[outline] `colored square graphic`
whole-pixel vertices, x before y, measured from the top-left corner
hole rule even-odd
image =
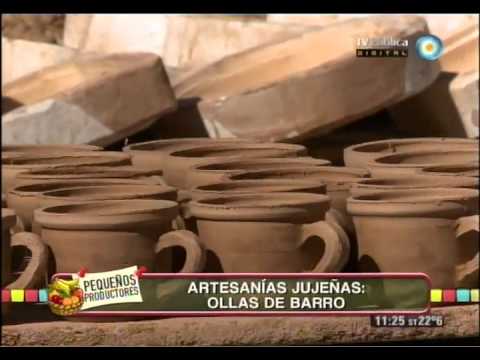
[[[13,289],[15,290],[11,290],[11,301],[14,302],[24,302],[25,300],[25,291],[21,289]]]
[[[447,290],[443,290],[443,302],[446,303],[455,303],[456,301],[456,290],[452,289],[445,289]]]
[[[433,302],[441,302],[442,300],[442,290],[440,289],[431,289],[430,294],[430,301]]]
[[[11,301],[11,295],[10,290],[3,290],[2,288],[2,303],[6,303]]]
[[[25,290],[25,301],[28,303],[34,303],[38,302],[38,290],[34,290],[30,289],[29,290]]]
[[[468,289],[457,289],[456,294],[456,298],[457,302],[462,303],[471,301],[470,300],[470,290]]]
[[[48,290],[46,289],[40,289],[39,292],[38,296],[39,298],[39,302],[43,303],[48,302]]]
[[[479,302],[479,289],[471,289],[470,292],[470,296],[471,302]]]

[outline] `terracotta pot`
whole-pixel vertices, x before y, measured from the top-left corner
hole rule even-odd
[[[213,145],[184,150],[174,151],[168,154],[165,159],[164,176],[166,183],[181,189],[187,189],[187,178],[190,168],[211,161],[220,161],[232,159],[255,158],[266,158],[270,157],[283,158],[302,156],[307,155],[307,151],[305,147],[301,145],[277,143],[251,144],[233,144]]]
[[[331,200],[331,209],[328,215],[329,220],[334,220],[351,235],[354,235],[354,228],[352,220],[346,210],[346,201],[350,194],[350,189],[353,184],[361,179],[369,176],[368,170],[343,167],[327,166],[321,167],[311,167],[284,169],[276,169],[257,171],[245,171],[241,174],[233,175],[229,177],[232,180],[276,179],[299,179],[318,180],[324,182],[327,186],[327,194]]]
[[[359,251],[358,258],[359,272],[425,272],[431,279],[433,288],[446,289],[458,287],[460,278],[477,271],[477,287],[478,283],[478,217],[473,215],[478,214],[478,191],[470,189],[436,188],[431,189],[397,190],[381,192],[375,194],[354,196],[348,200],[348,211],[353,215],[357,234]],[[473,238],[465,237],[462,241],[462,235],[467,235],[471,230],[477,233]],[[464,269],[462,274],[457,273],[456,268],[463,264]],[[477,256],[476,260],[469,260]]]
[[[91,272],[104,272],[131,266],[146,266],[150,272],[171,272],[171,253],[162,251],[177,246],[183,247],[186,252],[186,260],[181,272],[197,272],[202,270],[204,258],[195,235],[187,231],[170,231],[172,220],[178,215],[178,207],[176,202],[165,200],[106,200],[41,208],[35,210],[34,217],[41,227],[41,237],[49,247],[53,256],[54,263],[53,272],[77,273],[81,267],[85,267]],[[161,254],[166,254],[159,260]]]
[[[18,233],[12,236],[10,234],[10,229],[15,225],[16,219],[16,215],[14,211],[10,209],[6,209],[2,208],[2,250],[1,254],[2,260],[2,288],[17,289],[33,288],[38,286],[44,277],[46,272],[47,260],[47,248],[37,235],[31,233],[23,232]],[[15,280],[12,272],[12,247],[23,247],[28,249],[31,253],[31,260],[21,275]]]
[[[370,194],[382,191],[417,189],[446,188],[466,188],[477,189],[479,186],[479,181],[477,178],[456,176],[445,176],[411,175],[413,176],[404,177],[374,178],[362,179],[352,185],[351,192],[353,196]]]
[[[479,178],[479,164],[471,164],[466,164],[444,165],[434,166],[422,168],[418,170],[418,174],[423,175],[453,176],[466,176]]]
[[[128,155],[120,152],[91,151],[89,152],[75,152],[50,155],[46,154],[32,155],[34,154],[10,158],[2,158],[2,191],[6,192],[16,185],[16,176],[20,173],[38,169],[50,169],[65,166],[85,166],[89,165],[110,166],[118,166],[130,164],[130,159]]]
[[[344,233],[335,226],[325,222],[325,215],[329,207],[329,200],[326,195],[299,193],[269,193],[269,194],[235,195],[197,200],[190,204],[192,215],[197,219],[200,242],[207,252],[206,272],[258,273],[297,272],[307,271],[320,272],[334,272],[342,269],[348,258],[349,242]]]
[[[58,152],[63,153],[67,152],[82,151],[100,151],[104,148],[97,146],[92,145],[74,144],[29,144],[24,145],[18,144],[20,145],[6,145],[2,146],[2,152],[8,152],[27,153],[36,154],[43,153],[50,154]]]
[[[433,151],[421,151],[401,152],[394,154],[387,155],[379,157],[369,162],[367,166],[370,172],[373,177],[385,177],[399,175],[412,175],[418,172],[418,170],[424,167],[429,167],[439,165],[443,165],[463,163],[478,163],[479,159],[479,154],[478,150],[450,150],[440,151],[437,150]]]
[[[326,185],[320,181],[294,180],[277,179],[273,180],[243,180],[222,182],[208,185],[203,185],[191,190],[192,200],[197,200],[214,197],[229,195],[262,193],[271,192],[301,192],[317,194],[326,194]]]
[[[322,159],[316,159],[308,157],[299,157],[297,158],[290,158],[288,159],[280,158],[244,159],[240,160],[233,160],[216,162],[214,161],[193,167],[189,172],[187,178],[187,188],[191,189],[199,186],[222,182],[227,176],[241,173],[246,170],[250,171],[281,168],[286,168],[310,166],[322,166],[331,165],[330,161]]]
[[[133,181],[139,183],[164,184],[161,170],[145,169],[132,166],[66,166],[54,168],[34,170],[18,174],[16,178],[16,186],[22,186],[60,182],[76,181],[108,179],[115,179],[126,182]]]
[[[175,138],[173,139],[165,139],[146,142],[137,143],[129,145],[123,148],[123,151],[131,155],[133,165],[146,168],[152,167],[163,169],[165,162],[165,158],[168,153],[178,149],[200,147],[211,144],[219,144],[241,142],[246,142],[249,140],[236,138],[228,139],[196,138]]]
[[[115,187],[114,191],[120,186],[124,185],[131,186],[139,186],[140,189],[150,184],[142,180],[126,179],[77,179],[79,180],[61,181],[51,181],[29,185],[17,186],[8,192],[7,197],[7,203],[10,208],[14,209],[20,218],[25,230],[32,230],[33,211],[38,208],[46,206],[44,199],[40,199],[43,193],[65,188],[80,187],[88,187],[92,186],[97,187],[100,185],[109,185],[109,190]],[[159,185],[159,188],[167,189],[166,193],[169,197],[165,200],[176,200],[176,192],[174,188]],[[111,194],[108,190],[105,195]]]
[[[406,139],[392,139],[369,142],[353,145],[344,149],[344,161],[346,166],[355,167],[366,168],[368,163],[379,156],[400,152],[411,151],[437,151],[448,150],[473,150],[478,149],[479,144],[478,140],[459,138],[410,138]]]

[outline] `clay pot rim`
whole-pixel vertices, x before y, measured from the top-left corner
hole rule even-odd
[[[118,196],[118,200],[142,198],[150,196],[156,196],[169,194],[173,195],[177,192],[175,188],[165,185],[142,184],[136,185],[122,184],[114,185],[109,185],[79,186],[74,186],[40,192],[39,197],[43,199],[81,201],[91,201],[104,200],[100,195],[105,195],[105,200],[115,200]],[[94,198],[96,194],[101,198]],[[76,195],[71,195],[71,193],[76,193]],[[93,196],[93,198],[88,197]]]
[[[41,182],[30,184],[16,186],[7,192],[7,195],[13,195],[23,197],[37,196],[46,191],[57,190],[65,188],[88,186],[119,185],[151,185],[153,184],[141,179],[129,179],[107,178],[100,178],[96,179],[77,179]]]
[[[437,165],[425,167],[419,169],[419,173],[423,176],[427,175],[444,176],[463,176],[478,177],[479,169],[479,164],[473,163],[465,163],[461,164],[451,164]],[[450,169],[458,169],[462,170],[458,172],[453,172],[447,171]],[[465,175],[471,172],[473,175]],[[474,175],[475,171],[477,175]]]
[[[198,186],[191,190],[194,193],[205,195],[209,194],[224,193],[227,195],[241,193],[256,193],[264,191],[267,192],[302,192],[321,191],[323,188],[323,194],[325,194],[326,188],[326,184],[321,181],[296,180],[282,179],[261,180],[241,180],[225,181],[204,185]],[[280,189],[268,191],[268,187],[276,187]]]
[[[424,188],[425,189],[389,190],[376,192],[365,194],[354,195],[347,199],[347,207],[348,213],[354,216],[396,216],[400,217],[419,216],[427,216],[436,214],[440,214],[444,216],[457,217],[468,215],[470,210],[464,205],[465,201],[478,201],[479,191],[474,189],[460,188]],[[419,198],[407,199],[413,195]]]
[[[29,153],[38,154],[38,151],[46,150],[53,150],[57,149],[62,152],[68,151],[72,152],[79,151],[104,151],[103,147],[98,146],[94,145],[82,144],[19,144],[15,145],[3,145],[1,151],[6,153],[6,152]]]
[[[344,152],[349,152],[365,154],[372,154],[379,153],[383,150],[368,151],[363,148],[368,147],[383,146],[385,150],[392,146],[396,145],[422,143],[429,143],[434,144],[438,143],[467,144],[478,145],[478,140],[472,139],[463,138],[441,137],[426,137],[424,138],[414,138],[394,139],[390,139],[367,142],[362,143],[349,146],[345,148]],[[385,154],[392,154],[391,153],[382,153]]]
[[[220,154],[212,156],[205,156],[197,152],[216,152],[226,150],[257,150],[271,150],[273,157],[275,151],[285,152],[286,153],[290,152],[295,153],[306,153],[307,149],[303,145],[282,143],[250,143],[235,144],[214,144],[202,146],[198,146],[194,148],[184,149],[172,149],[172,151],[168,152],[168,156],[181,159],[183,158],[194,159],[205,159],[205,161],[216,159],[227,159],[237,157],[242,157],[241,152],[237,155],[224,155]],[[261,157],[269,157],[268,155]]]
[[[90,201],[60,205],[43,207],[34,210],[34,218],[42,227],[47,228],[70,230],[95,230],[109,229],[113,230],[120,229],[127,227],[140,226],[147,223],[152,224],[165,222],[169,222],[175,218],[178,214],[178,206],[177,202],[168,200],[136,199],[128,200],[112,200]],[[99,215],[98,210],[101,208],[107,209],[105,213]],[[114,210],[120,205],[125,206],[120,210]],[[77,212],[82,208],[88,210],[85,212]],[[95,209],[90,213],[88,209]]]
[[[411,175],[407,176],[397,176],[365,178],[360,180],[353,185],[354,188],[363,189],[412,189],[434,187],[478,187],[479,183],[478,179],[472,177],[460,176],[449,176],[427,175]]]
[[[108,178],[128,179],[137,176],[159,176],[163,175],[163,169],[152,169],[138,168],[131,165],[113,166],[91,166],[87,165],[79,166],[68,166],[45,167],[33,169],[29,171],[18,174],[17,177],[24,179],[29,179],[33,178],[38,179],[69,179],[73,176],[75,177],[71,180],[80,179],[84,179],[97,178],[97,174],[99,179]],[[105,178],[103,175],[109,176]]]
[[[397,168],[419,168],[436,166],[441,165],[447,165],[453,163],[439,160],[439,162],[429,163],[400,163],[384,162],[387,160],[402,158],[406,158],[416,156],[426,155],[449,154],[475,154],[479,155],[478,150],[472,150],[435,150],[413,151],[398,152],[389,154],[384,154],[374,158],[367,163],[367,167]],[[471,162],[473,163],[476,161],[472,160]],[[469,164],[469,161],[465,162]]]
[[[240,159],[218,160],[212,160],[205,163],[193,165],[190,170],[197,172],[222,173],[234,172],[248,170],[240,167],[240,164],[263,164],[270,163],[274,164],[278,163],[279,167],[280,167],[287,162],[298,163],[298,167],[309,166],[328,166],[332,164],[329,160],[309,157],[304,155],[303,157],[289,158],[288,159],[282,158],[254,158]],[[237,163],[239,167],[229,168],[210,169],[209,167],[236,165]]]
[[[7,208],[3,208],[1,209],[2,221],[2,226],[4,230],[2,231],[9,229],[15,225],[17,221],[16,218],[16,214],[14,210]]]
[[[207,144],[211,142],[212,144],[218,141],[233,142],[244,142],[253,141],[248,139],[238,138],[226,138],[218,139],[203,137],[196,138],[181,138],[163,139],[144,142],[134,143],[124,147],[121,149],[125,152],[132,152],[157,151],[162,150],[154,147],[156,146],[160,147],[165,146],[181,146],[185,145],[194,144],[195,142]],[[148,147],[153,146],[153,149]],[[143,148],[146,146],[148,148]]]
[[[194,217],[204,220],[237,221],[251,221],[255,222],[274,221],[296,223],[308,223],[317,221],[323,219],[325,214],[330,207],[330,198],[326,195],[301,192],[272,192],[270,193],[254,193],[233,195],[215,196],[208,197],[192,201],[189,205],[190,212]]]
[[[99,164],[97,165],[120,162],[120,163],[130,161],[130,155],[121,152],[91,151],[89,152],[75,152],[51,154],[27,154],[7,159],[2,158],[2,167],[8,168],[27,169],[31,168],[34,169],[49,168],[47,167],[73,166],[90,165]],[[38,163],[37,160],[53,160],[58,158],[58,162],[54,161],[53,163]],[[79,163],[70,163],[67,159],[77,159],[76,158],[85,159],[78,162]],[[11,163],[3,163],[3,161],[13,162]]]
[[[279,169],[251,170],[253,171],[248,170],[227,176],[231,181],[261,179],[263,178],[249,178],[248,176],[267,176],[265,180],[281,179],[280,177],[267,177],[275,174],[283,174],[286,176],[294,176],[296,172],[298,174],[305,173],[309,175],[315,176],[314,178],[322,181],[327,184],[327,189],[329,192],[328,186],[342,187],[349,188],[354,183],[361,179],[369,177],[370,175],[369,171],[365,169],[359,168],[328,166],[306,166],[302,167],[298,167]],[[337,179],[321,178],[321,172],[332,173],[345,174],[354,176],[358,174],[358,177],[341,178]],[[313,179],[306,176],[305,179]],[[245,175],[248,178],[243,178]]]

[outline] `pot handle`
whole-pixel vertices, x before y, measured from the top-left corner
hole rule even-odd
[[[38,286],[44,277],[47,270],[48,256],[47,246],[45,245],[38,235],[27,232],[20,232],[13,235],[11,245],[13,247],[25,247],[31,251],[31,259],[26,268],[17,280],[7,286],[8,289],[24,289]]]
[[[466,233],[470,231],[475,231],[478,235],[479,229],[479,215],[470,216],[459,218],[456,223],[456,236],[457,240]],[[465,263],[457,266],[457,279],[462,279],[469,275],[474,273],[475,271],[478,272],[479,268],[479,253],[478,250],[473,258]],[[474,238],[478,241],[478,237],[478,236]]]
[[[201,272],[205,265],[206,257],[205,252],[197,237],[194,233],[187,230],[175,230],[177,231],[172,231],[160,236],[155,248],[155,253],[157,254],[164,249],[176,246],[180,246],[184,248],[186,252],[186,257],[184,267],[178,272],[183,273],[192,273]]]
[[[348,237],[344,230],[340,226],[332,222],[320,221],[315,223],[303,225],[303,230],[302,239],[299,245],[303,246],[308,239],[314,236],[316,236],[322,239],[324,243],[324,254],[317,264],[311,272],[319,273],[326,272],[340,272],[347,262],[350,254],[350,242]]]

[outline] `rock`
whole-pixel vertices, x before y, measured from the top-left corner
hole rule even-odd
[[[456,107],[461,119],[467,136],[471,138],[479,138],[479,75],[478,71],[472,71],[470,72],[458,75],[450,84],[450,91]]]
[[[133,15],[120,14],[118,15],[93,15],[87,30],[85,25],[86,19],[81,20],[85,39],[81,50],[102,53],[127,52],[134,52],[141,51],[152,52],[162,57],[165,65],[178,68],[200,66],[220,59],[225,56],[271,41],[283,38],[306,31],[306,27],[294,25],[272,24],[262,21],[240,18],[234,21],[231,17],[176,15]],[[70,32],[69,25],[67,18],[67,32]]]
[[[15,325],[2,325],[2,346],[38,346],[42,345],[53,346],[181,346],[191,345],[202,346],[220,346],[235,345],[239,346],[310,345],[362,343],[376,343],[398,341],[410,341],[472,337],[479,336],[479,305],[466,305],[435,308],[431,311],[435,315],[442,315],[444,319],[444,327],[402,328],[376,328],[371,326],[369,317],[300,317],[222,317],[174,318],[160,320],[106,323],[91,323],[74,321],[60,321]]]
[[[84,43],[90,24],[93,15],[89,14],[68,14],[65,19],[65,23],[63,37],[63,42],[64,46],[77,49],[82,47]]]
[[[19,39],[56,44],[61,44],[65,18],[64,14],[2,14],[2,36],[6,36],[8,38]]]
[[[299,140],[329,132],[420,92],[433,82],[438,74],[438,64],[421,61],[415,56],[394,59],[388,58],[357,58],[354,45],[358,36],[394,37],[410,40],[410,52],[414,51],[414,39],[426,30],[426,23],[422,18],[413,16],[400,16],[393,22],[388,17],[377,16],[341,22],[318,30],[235,54],[202,69],[178,83],[174,88],[178,99],[199,98],[198,109],[211,137],[245,137],[268,141]]]
[[[2,37],[2,86],[7,83],[23,76],[42,69],[52,65],[56,65],[72,59],[77,54],[75,50],[52,44],[22,40],[15,40]]]
[[[2,116],[2,140],[4,144],[39,143],[61,142],[66,143],[86,143],[105,146],[148,127],[160,116],[176,108],[176,101],[160,58],[153,54],[136,53],[101,56],[91,56],[79,57],[72,61],[45,69],[7,84],[3,89],[3,95],[15,102],[24,105],[12,112]]]
[[[444,52],[440,60],[443,71],[459,73],[466,72],[473,70],[479,71],[479,66],[478,62],[479,56],[479,27],[478,22],[476,24],[470,25],[460,29],[444,41]]]

